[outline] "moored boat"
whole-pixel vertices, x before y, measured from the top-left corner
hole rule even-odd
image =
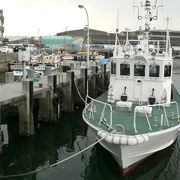
[[[128,41],[128,31],[125,45],[118,45],[119,40],[116,33],[116,42],[113,56],[110,60],[110,82],[108,91],[100,96],[96,100],[87,95],[85,107],[82,114],[84,120],[95,133],[98,140],[102,140],[99,143],[112,154],[121,170],[123,175],[126,175],[136,168],[144,159],[156,152],[166,148],[172,144],[177,139],[177,133],[180,129],[179,108],[180,99],[179,94],[175,93],[173,96],[172,79],[172,69],[173,64],[172,51],[170,44],[169,32],[167,27],[167,34],[165,48],[160,46],[160,40],[150,40],[148,35],[150,28],[150,22],[153,20],[157,20],[158,16],[153,12],[157,13],[160,6],[156,4],[152,6],[150,1],[147,0],[140,6],[145,8],[145,30],[139,35],[138,40],[132,41]],[[138,19],[141,20],[143,18],[138,13]]]

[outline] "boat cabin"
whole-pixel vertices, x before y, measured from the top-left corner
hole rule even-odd
[[[135,43],[131,41],[127,41],[125,45],[121,46],[115,51],[114,55],[111,59],[111,69],[110,82],[108,97],[108,102],[123,101],[128,101],[142,103],[151,104],[160,103],[167,103],[171,101],[171,95],[172,73],[172,52],[171,48],[162,49],[159,45],[161,43],[158,41],[152,41],[147,39],[145,34],[144,38],[141,36]],[[132,43],[137,45],[131,45]]]

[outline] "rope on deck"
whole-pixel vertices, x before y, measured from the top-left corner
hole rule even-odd
[[[104,139],[109,135],[115,132],[117,130],[115,129],[110,133],[109,133],[104,137],[93,143],[87,147],[80,151],[66,158],[55,163],[50,165],[51,166],[41,168],[31,171],[24,173],[10,175],[0,176],[0,179],[5,179],[19,177],[27,176],[35,174],[44,170],[58,165],[71,159],[75,157],[89,149],[94,146],[98,143],[102,141]]]

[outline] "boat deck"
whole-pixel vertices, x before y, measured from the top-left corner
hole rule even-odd
[[[171,104],[169,105],[161,106],[157,105],[153,106],[147,106],[152,108],[152,112],[150,113],[145,112],[141,113],[137,112],[135,109],[141,105],[136,104],[132,104],[132,106],[131,110],[125,107],[126,108],[117,107],[115,102],[114,104],[108,105],[107,100],[107,93],[104,94],[99,97],[95,100],[93,100],[88,104],[83,112],[85,118],[87,122],[93,126],[95,126],[100,129],[106,130],[107,131],[111,131],[112,130],[108,127],[111,127],[111,122],[112,124],[112,128],[116,126],[116,129],[122,133],[123,134],[129,135],[142,134],[150,132],[154,132],[173,127],[179,124],[179,106],[176,104],[180,104],[180,98],[178,93],[174,88],[173,92],[174,96]],[[111,106],[112,108],[112,115],[111,112]],[[112,116],[112,123],[111,121],[111,115]],[[104,104],[99,102],[104,102]]]

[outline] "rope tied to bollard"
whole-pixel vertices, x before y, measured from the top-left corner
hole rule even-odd
[[[27,176],[32,175],[47,169],[50,168],[51,168],[67,161],[75,157],[89,149],[97,144],[103,140],[109,135],[114,133],[116,130],[115,128],[113,131],[109,133],[104,137],[103,137],[90,145],[82,150],[68,157],[53,164],[52,164],[49,166],[41,168],[31,171],[24,173],[10,175],[0,176],[0,179],[5,179],[19,177]]]

